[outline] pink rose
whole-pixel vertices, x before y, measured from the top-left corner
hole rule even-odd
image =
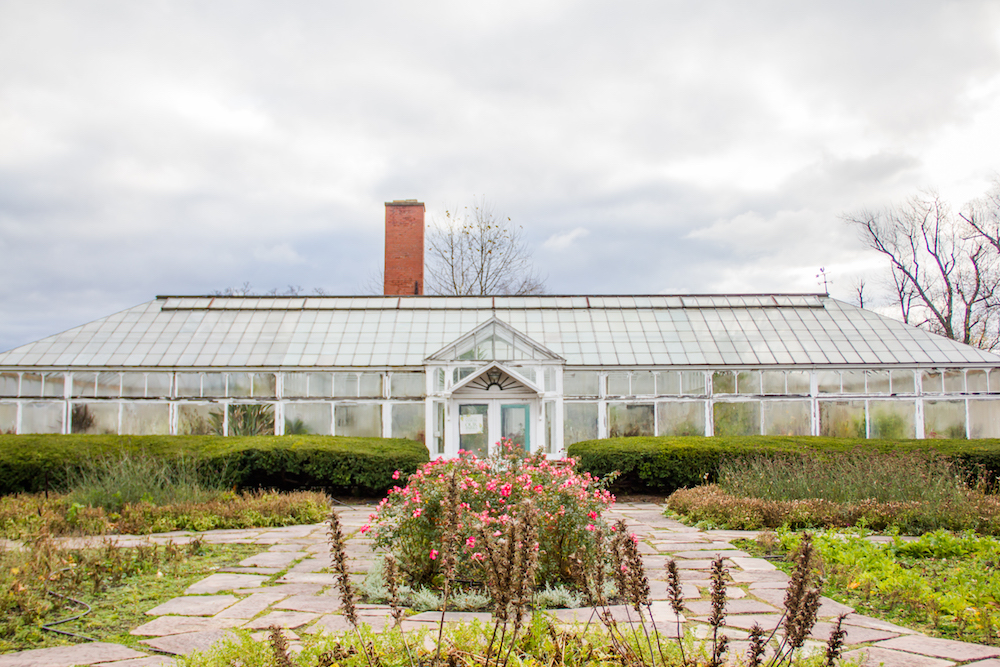
[[[400,478],[400,470],[395,470],[393,474],[392,475],[392,479],[397,480]]]
[[[435,561],[439,553],[437,549],[431,549],[430,554],[430,559]]]

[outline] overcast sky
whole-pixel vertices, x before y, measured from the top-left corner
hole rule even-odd
[[[858,275],[875,280],[885,267],[838,217],[847,211],[897,202],[923,188],[935,188],[957,207],[984,192],[1000,170],[1000,2],[883,0],[808,2],[685,1],[609,2],[526,0],[487,2],[192,1],[0,0],[0,351],[168,294],[202,294],[249,282],[259,292],[291,286],[355,295],[383,260],[384,201],[414,197],[426,203],[430,221],[483,195],[524,229],[550,293],[816,292],[820,266],[832,277],[831,294],[849,301]]]

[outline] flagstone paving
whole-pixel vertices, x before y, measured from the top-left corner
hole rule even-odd
[[[117,667],[173,664],[172,656],[206,649],[238,628],[259,630],[278,625],[294,647],[301,635],[349,630],[331,574],[323,571],[332,565],[325,524],[279,528],[212,531],[200,534],[181,532],[148,536],[119,536],[114,541],[123,546],[172,542],[178,544],[200,539],[207,543],[247,543],[261,545],[266,550],[194,583],[184,594],[144,612],[155,618],[131,631],[156,655],[102,642],[0,655],[0,667],[95,665]],[[702,531],[663,516],[661,507],[652,503],[618,503],[608,518],[625,518],[638,538],[650,580],[653,625],[667,636],[675,636],[679,619],[684,631],[702,639],[709,636],[708,616],[711,612],[709,570],[713,559],[722,555],[732,580],[727,591],[726,633],[731,640],[731,657],[746,652],[748,632],[755,624],[769,631],[779,626],[788,576],[766,560],[749,556],[732,545],[730,540],[756,536],[753,531]],[[858,614],[849,607],[823,597],[818,621],[805,647],[821,651],[838,615],[845,614],[847,658],[861,660],[863,665],[947,667],[951,666],[1000,667],[1000,648],[927,637],[906,628]],[[342,525],[351,533],[346,550],[352,578],[359,582],[375,560],[370,539],[359,532],[373,508],[368,504],[338,507]],[[674,558],[680,571],[687,613],[677,619],[668,602],[665,565]],[[359,604],[357,614],[377,632],[392,624],[388,606]],[[598,623],[591,608],[549,611],[558,624]],[[403,629],[427,628],[440,622],[440,612],[409,615]],[[446,622],[490,621],[489,613],[449,612]],[[636,622],[636,614],[623,605],[611,608],[612,616],[624,623]],[[74,546],[87,541],[75,537]],[[253,635],[263,641],[266,632]]]

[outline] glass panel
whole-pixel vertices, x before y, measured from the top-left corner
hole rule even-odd
[[[789,371],[786,373],[787,393],[789,394],[806,395],[810,394],[810,373],[806,371]]]
[[[713,407],[714,430],[715,436],[729,436],[760,435],[760,401],[748,401],[736,403],[715,403]]]
[[[23,373],[21,381],[21,396],[26,397],[40,397],[42,394],[42,373]],[[41,432],[49,432],[47,431],[38,431]]]
[[[990,393],[1000,393],[1000,369],[991,369],[989,372],[989,389]]]
[[[626,396],[630,395],[629,382],[629,373],[609,373],[607,381],[607,394],[617,396]]]
[[[252,389],[252,374],[248,373],[228,373],[228,384],[227,395],[231,397],[250,397]],[[206,386],[204,395],[209,396]]]
[[[391,437],[396,438],[402,438],[425,443],[425,407],[423,403],[398,403],[391,405]]]
[[[17,405],[14,403],[0,403],[0,434],[14,434],[16,431],[16,425]]]
[[[434,421],[433,439],[434,445],[434,453],[443,455],[445,439],[444,435],[445,429],[445,403],[439,401],[434,403],[433,410],[432,410]]]
[[[555,439],[555,417],[556,405],[552,402],[547,402],[543,404],[545,424],[545,434],[546,438],[544,451],[548,454],[556,454]]]
[[[915,393],[915,381],[913,371],[905,370],[895,370],[891,372],[891,392],[895,394],[902,393]]]
[[[337,404],[335,408],[335,435],[342,436],[365,437],[381,437],[382,433],[381,418],[381,406],[377,404],[359,404],[351,405]]]
[[[298,373],[290,372],[284,374],[283,381],[283,388],[282,393],[283,397],[307,397],[310,373]]]
[[[890,393],[890,382],[889,371],[868,371],[867,378],[867,392],[870,394],[886,394]]]
[[[222,373],[209,373],[202,374],[202,389],[204,397],[224,397],[226,389],[226,374]]]
[[[972,438],[1000,438],[1000,401],[980,400],[969,400],[969,418],[970,434]]]
[[[145,388],[146,378],[144,373],[126,372],[122,374],[122,396],[127,397],[145,397],[146,386]]]
[[[285,414],[284,435],[302,435],[306,434],[331,435],[332,417],[331,403],[287,403],[284,410]]]
[[[865,410],[863,401],[824,401],[820,404],[820,435],[830,437],[866,438]]]
[[[655,394],[655,378],[654,373],[647,371],[638,371],[631,374],[631,389],[632,395],[645,396]]]
[[[44,386],[43,388],[45,397],[58,398],[63,398],[65,395],[65,376],[61,373],[46,373],[44,379]]]
[[[737,375],[737,389],[739,394],[748,394],[757,395],[761,393],[761,380],[759,371],[740,371]]]
[[[71,433],[100,434],[118,434],[119,403],[72,403],[71,408]]]
[[[137,435],[169,435],[169,405],[165,403],[141,403],[129,402],[123,404],[122,419],[122,434]]]
[[[554,392],[556,388],[555,377],[555,369],[547,366],[544,370],[544,391],[549,392]]]
[[[609,403],[608,408],[609,419],[608,424],[609,437],[653,436],[655,427],[655,413],[653,404],[639,404]]]
[[[253,396],[256,398],[274,398],[276,395],[276,376],[272,373],[254,373],[252,378],[253,386]]]
[[[179,404],[178,409],[178,435],[223,435],[223,406],[204,404]]]
[[[19,377],[17,372],[0,372],[0,396],[11,397],[16,397],[18,394],[18,389]]]
[[[821,394],[834,394],[841,393],[840,378],[840,373],[836,371],[817,371],[818,391]]]
[[[444,391],[445,387],[445,380],[446,374],[443,368],[432,369],[433,385],[433,391],[438,392]]]
[[[943,386],[940,372],[935,370],[923,371],[922,376],[922,389],[924,393],[942,393]]]
[[[763,401],[762,406],[763,429],[764,435],[788,435],[805,436],[811,434],[811,405],[809,401]]]
[[[869,402],[870,437],[886,439],[911,439],[915,437],[915,402],[911,400],[906,401],[874,400]]]
[[[176,375],[176,396],[180,398],[185,397],[201,397],[201,373],[178,372]]]
[[[510,439],[515,450],[528,454],[531,450],[529,405],[501,405],[501,437]]]
[[[572,371],[563,373],[563,390],[565,396],[597,396],[599,393],[599,374],[594,371]]]
[[[395,397],[422,397],[426,395],[425,387],[426,377],[424,373],[392,373],[390,381],[390,396]]]
[[[966,412],[965,401],[952,401],[924,400],[924,437],[930,439],[944,438],[955,439],[966,439]]]
[[[576,442],[598,439],[598,403],[565,402],[563,406],[564,414],[564,448]]]
[[[361,373],[359,380],[359,394],[361,397],[374,398],[381,398],[383,395],[383,374],[379,373]]]
[[[769,395],[782,395],[786,393],[785,382],[785,374],[781,371],[762,371],[763,393]]]
[[[460,367],[454,369],[452,373],[452,386],[462,381],[461,380],[470,375],[476,370],[474,367]]]
[[[21,433],[30,434],[62,433],[65,402],[37,402],[22,404]]]
[[[982,370],[971,369],[967,371],[966,381],[967,383],[967,391],[970,393],[987,393],[987,378],[986,371]]]
[[[146,381],[146,396],[151,398],[156,397],[170,397],[171,373],[153,373],[147,374]]]
[[[736,393],[735,374],[729,371],[718,371],[713,373],[712,380],[712,387],[713,395],[728,394]]]
[[[676,371],[668,371],[656,373],[656,392],[660,395],[679,395],[681,392],[680,382],[681,374]]]
[[[269,404],[234,404],[228,406],[228,436],[239,436],[274,435],[275,431],[274,413],[273,406]]]
[[[308,394],[311,397],[324,398],[329,398],[333,396],[333,376],[329,373],[310,373],[308,380]]]
[[[945,370],[943,374],[944,376],[944,389],[945,393],[961,393],[965,392],[965,382],[963,370]]]
[[[459,409],[459,446],[460,450],[471,453],[480,458],[487,457],[489,452],[488,431],[488,405],[480,404],[460,404]]]
[[[704,372],[695,371],[681,372],[681,393],[685,395],[696,395],[700,396],[706,394],[706,376]]]
[[[661,402],[657,404],[658,432],[660,436],[703,436],[705,432],[705,403],[701,401],[692,402]]]
[[[866,392],[865,383],[865,372],[861,371],[842,371],[842,378],[843,393],[857,393],[862,394]]]
[[[121,377],[119,372],[102,372],[97,374],[97,382],[96,395],[99,397],[119,397],[121,390]]]

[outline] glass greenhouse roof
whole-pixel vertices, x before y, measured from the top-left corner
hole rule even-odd
[[[710,296],[343,297],[164,297],[0,354],[0,367],[376,367],[421,366],[431,354],[442,359],[450,345],[458,358],[476,346],[489,345],[489,356],[500,358],[508,350],[542,360],[562,357],[569,366],[628,366],[915,365],[998,365],[1000,357],[821,295],[718,295]],[[495,318],[498,325],[478,338],[468,335]],[[510,336],[509,328],[524,336]]]

